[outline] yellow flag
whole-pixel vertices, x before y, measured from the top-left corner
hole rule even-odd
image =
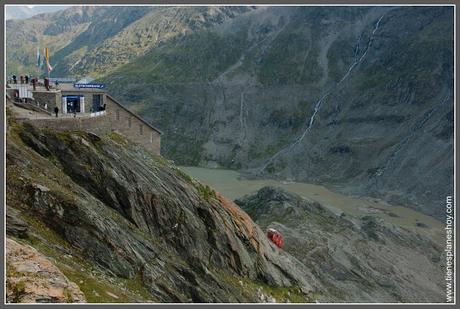
[[[49,55],[48,48],[45,48],[45,59],[48,65],[49,61]]]

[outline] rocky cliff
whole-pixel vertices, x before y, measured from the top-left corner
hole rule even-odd
[[[444,302],[444,290],[445,286],[442,268],[444,255],[440,246],[428,237],[388,223],[381,219],[371,216],[356,217],[344,214],[337,214],[320,204],[278,188],[266,187],[253,194],[244,197],[235,201],[263,228],[275,228],[285,236],[285,250],[295,256],[306,266],[311,275],[321,282],[323,291],[332,299],[351,302]]]
[[[8,234],[15,239],[8,246],[18,243],[31,246],[55,265],[67,278],[78,286],[89,302],[216,302],[311,301],[319,291],[314,280],[310,281],[303,266],[296,258],[272,245],[261,230],[244,211],[212,189],[197,182],[160,157],[156,157],[118,135],[102,136],[81,132],[52,132],[17,123],[10,115],[7,139],[7,196]],[[26,289],[17,288],[12,299],[34,301],[40,300]],[[26,273],[16,268],[9,278],[17,286],[26,280]],[[57,297],[48,297],[45,301],[60,301]]]
[[[428,237],[391,224],[372,216],[355,217],[336,213],[318,203],[278,189],[268,187],[233,203],[211,188],[198,182],[160,156],[155,156],[117,134],[99,135],[83,132],[53,132],[18,123],[8,110],[7,153],[7,302],[415,302],[443,302],[442,249]],[[267,239],[263,230],[273,227],[282,232],[287,240],[284,249],[279,249]]]

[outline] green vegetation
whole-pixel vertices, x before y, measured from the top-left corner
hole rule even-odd
[[[254,302],[258,302],[261,300],[257,296],[262,294],[273,297],[275,302],[280,303],[309,303],[314,302],[315,293],[307,294],[303,293],[298,287],[294,286],[287,287],[271,286],[259,280],[243,277],[230,275],[220,270],[215,270],[220,274],[220,278],[238,288],[245,297],[250,299],[252,298]]]
[[[130,142],[125,137],[118,133],[114,131],[113,131],[109,134],[109,138],[115,142],[121,145],[125,146],[129,144]]]
[[[20,298],[25,292],[25,284],[23,281],[19,281],[15,284],[11,284],[9,281],[7,289],[13,291],[12,301],[14,302],[20,299]],[[11,274],[7,274],[8,276]]]
[[[287,167],[287,163],[283,160],[277,160],[279,161],[269,163],[266,168],[266,170],[269,174],[273,174],[277,172],[279,172],[283,170]]]
[[[200,196],[205,200],[209,202],[213,199],[217,199],[216,193],[215,192],[212,188],[207,185],[202,185],[201,183],[197,182],[195,184],[195,188],[196,188]]]
[[[348,69],[354,61],[353,56],[355,46],[352,44],[355,43],[352,38],[340,38],[332,43],[327,55],[328,61],[329,78],[337,82],[342,78]],[[360,47],[364,46],[365,42],[365,38],[362,38],[361,45]],[[362,49],[360,52],[363,53]]]
[[[175,168],[175,170],[178,176],[180,177],[188,183],[193,185],[194,181],[191,176],[190,176],[184,172],[179,168]]]
[[[210,81],[216,78],[219,73],[223,71],[237,61],[242,52],[245,38],[245,33],[235,33],[232,35],[223,35],[212,31],[205,30],[182,37],[174,39],[155,49],[143,56],[128,64],[118,69],[109,76],[102,79],[104,81],[109,81],[116,77],[121,77],[130,83],[137,82],[147,83],[172,82],[205,81]],[[176,48],[179,43],[182,48]]]
[[[15,283],[14,284],[11,280],[7,280],[6,285],[7,291],[12,291],[12,295],[11,297],[13,302],[17,302],[25,292],[25,282],[21,280],[20,280]],[[6,278],[15,278],[22,277],[23,273],[21,272],[16,271],[16,269],[7,263],[6,264]]]
[[[264,84],[274,84],[305,83],[314,82],[321,78],[322,72],[318,62],[316,60],[319,54],[319,48],[316,42],[312,41],[306,27],[300,27],[295,23],[290,23],[280,32],[267,51],[262,58],[257,73],[258,79]]]
[[[178,160],[181,164],[186,165],[199,165],[199,164],[203,150],[202,145],[205,142],[202,140],[196,140],[191,143],[190,137],[186,136],[183,134],[173,134],[175,135],[170,135],[165,139],[162,140],[162,151],[164,148],[164,155],[169,158],[174,158],[174,160]],[[205,138],[205,136],[201,138]]]

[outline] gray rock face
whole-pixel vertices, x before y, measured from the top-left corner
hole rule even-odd
[[[394,203],[412,207],[438,218],[443,215],[442,202],[453,190],[453,12],[451,8],[390,7],[368,8],[277,8],[256,9],[209,30],[216,36],[205,33],[191,34],[153,51],[144,57],[103,78],[112,92],[165,132],[163,147],[164,155],[183,165],[217,166],[247,170],[257,176],[294,179],[298,181],[344,185],[349,193],[380,197]],[[194,58],[193,65],[185,59]]]
[[[111,138],[76,132],[54,133],[28,126],[18,129],[18,137],[8,139],[8,169],[20,172],[12,174],[7,188],[11,192],[10,203],[24,205],[21,209],[44,223],[82,253],[84,257],[96,263],[114,276],[130,279],[140,276],[143,284],[158,301],[169,302],[225,302],[258,301],[257,295],[247,295],[239,285],[233,283],[233,278],[246,278],[257,285],[269,285],[275,289],[290,286],[300,288],[308,294],[302,294],[306,302],[314,289],[314,280],[310,282],[303,265],[295,258],[283,251],[278,250],[270,243],[257,225],[236,205],[210,189],[203,186],[168,164],[161,157],[154,157],[144,150],[116,135]]]
[[[12,235],[21,238],[26,236],[28,227],[26,222],[25,222],[19,218],[19,212],[15,209],[11,207],[7,206],[6,217],[6,232],[8,235]]]
[[[298,258],[321,284],[326,300],[333,301],[360,302],[444,302],[444,286],[442,266],[442,248],[429,239],[418,234],[385,222],[381,219],[369,216],[358,218],[347,215],[337,215],[318,203],[306,199],[278,188],[266,187],[257,192],[235,201],[263,228],[277,228],[285,237],[285,250]]]

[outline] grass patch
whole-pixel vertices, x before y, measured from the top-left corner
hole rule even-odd
[[[214,199],[215,201],[217,198],[216,193],[212,188],[207,185],[202,185],[201,183],[197,182],[195,185],[195,187],[202,198],[208,202],[209,202]]]
[[[296,286],[284,287],[271,286],[261,281],[226,273],[221,270],[216,270],[220,277],[229,284],[236,287],[242,293],[241,295],[247,299],[251,299],[255,302],[258,302],[257,295],[261,293],[273,297],[277,303],[309,303],[314,302],[314,294],[308,295],[302,292],[300,288]]]
[[[113,141],[124,146],[130,145],[129,144],[129,142],[125,137],[118,133],[114,131],[113,131],[107,135]]]

